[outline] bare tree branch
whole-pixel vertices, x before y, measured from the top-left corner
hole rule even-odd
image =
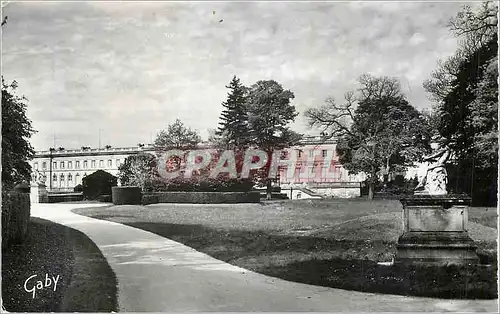
[[[448,25],[457,37],[463,37],[460,45],[462,49],[470,53],[473,52],[492,38],[498,31],[498,6],[497,2],[487,1],[482,3],[482,7],[475,12],[474,13],[469,5],[464,6],[462,11],[458,13],[456,17],[450,20]]]
[[[337,104],[332,97],[327,98],[324,104],[318,108],[310,108],[305,111],[305,115],[308,120],[309,127],[318,127],[322,128],[323,132],[329,132],[324,138],[340,137],[346,134],[353,135],[350,128],[354,118],[354,113],[355,99],[352,92],[350,92],[345,95],[346,102],[341,105]]]

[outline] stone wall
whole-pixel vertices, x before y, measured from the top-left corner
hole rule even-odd
[[[318,187],[314,188],[309,188],[313,191],[319,194],[324,195],[327,197],[340,198],[351,198],[360,197],[361,195],[361,189],[358,187]]]

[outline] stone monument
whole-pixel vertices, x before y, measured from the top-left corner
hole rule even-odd
[[[30,197],[31,203],[48,203],[48,194],[45,183],[47,179],[46,175],[41,173],[37,170],[34,170],[37,172],[38,182],[35,182],[31,184],[30,191]]]
[[[475,264],[479,262],[474,242],[467,233],[468,215],[468,208],[472,199],[466,195],[448,194],[446,189],[447,179],[446,164],[452,152],[445,146],[441,147],[437,146],[433,153],[423,158],[423,162],[418,172],[419,183],[415,189],[414,195],[406,196],[400,200],[403,206],[403,233],[398,239],[396,256],[394,262],[405,264],[431,264],[438,265],[461,264]]]

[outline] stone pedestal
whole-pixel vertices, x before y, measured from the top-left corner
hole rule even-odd
[[[31,185],[30,192],[30,199],[31,203],[48,203],[48,193],[44,184],[36,183]]]
[[[474,243],[467,233],[468,215],[468,207],[472,199],[465,195],[444,195],[440,196],[422,195],[414,195],[401,199],[403,206],[403,221],[404,231],[398,241],[395,263],[412,264],[432,264],[437,265],[460,264],[475,264],[479,261]]]

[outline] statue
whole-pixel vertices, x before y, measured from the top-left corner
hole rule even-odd
[[[37,183],[43,185],[45,185],[45,183],[47,179],[46,175],[45,174],[40,172],[39,170],[35,170],[35,171],[37,175],[38,181]]]
[[[418,171],[419,183],[415,189],[414,194],[435,195],[446,195],[447,193],[446,187],[447,183],[447,172],[445,168],[446,163],[450,157],[451,153],[450,149],[445,146],[440,148],[439,148],[433,153],[423,157],[423,162]]]

